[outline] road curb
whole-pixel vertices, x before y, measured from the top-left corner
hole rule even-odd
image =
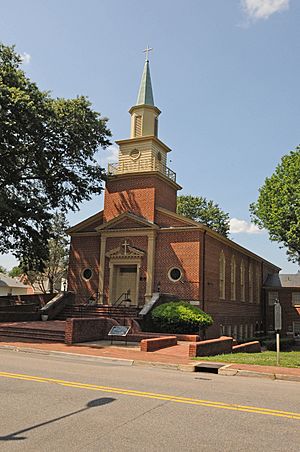
[[[166,363],[149,361],[137,360],[133,360],[121,358],[106,357],[93,355],[89,355],[65,352],[56,351],[50,350],[43,350],[34,348],[26,347],[22,347],[6,345],[0,345],[0,350],[6,350],[11,351],[49,356],[62,357],[66,358],[70,360],[75,360],[87,361],[102,364],[111,364],[129,366],[141,366],[153,368],[153,367],[157,368],[187,372],[195,372],[195,364],[182,364]]]
[[[196,368],[199,363],[180,364],[156,362],[154,361],[134,360],[122,358],[106,357],[102,356],[90,355],[39,349],[27,347],[20,347],[13,345],[0,345],[0,350],[15,351],[15,352],[35,354],[47,356],[62,357],[69,360],[78,360],[102,364],[130,366],[140,366],[152,368],[159,368],[169,370],[173,370],[185,372],[195,372]],[[295,375],[283,374],[274,372],[269,373],[249,370],[232,368],[232,364],[226,364],[218,369],[218,375],[225,376],[234,376],[262,378],[272,380],[280,380],[285,381],[300,382],[300,376]]]
[[[62,357],[66,358],[70,360],[78,360],[93,362],[101,362],[105,364],[112,364],[132,366],[134,361],[129,359],[106,357],[100,356],[79,354],[66,352],[55,351],[38,349],[25,347],[9,346],[0,346],[0,350],[8,350],[23,353],[37,354],[40,355]]]
[[[218,374],[224,376],[234,376],[251,377],[262,378],[272,380],[282,380],[287,381],[300,382],[300,376],[294,375],[275,373],[277,372],[263,372],[243,369],[231,368],[232,364],[228,364],[223,366],[218,370]]]

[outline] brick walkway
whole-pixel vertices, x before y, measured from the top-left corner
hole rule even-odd
[[[153,364],[158,363],[170,365],[195,365],[196,363],[188,357],[188,343],[179,343],[178,345],[153,352],[141,352],[138,347],[128,344],[127,348],[124,344],[117,345],[115,344],[111,345],[106,341],[100,341],[96,343],[72,345],[69,346],[62,343],[52,343],[44,341],[23,340],[7,339],[0,341],[0,346],[8,346],[20,349],[31,349],[49,352],[61,352],[87,356],[102,357],[116,359],[123,359]],[[257,374],[271,375],[278,374],[294,380],[300,381],[300,368],[290,368],[271,366],[264,366],[241,364],[230,364],[223,363],[228,369],[253,372]],[[197,361],[197,364],[201,362]]]
[[[8,340],[0,341],[0,346],[13,346],[17,348],[28,348],[47,351],[54,351],[79,354],[82,355],[104,357],[142,361],[166,363],[173,364],[186,364],[193,363],[185,353],[184,350],[187,348],[183,345],[183,350],[178,346],[171,347],[167,349],[163,349],[155,352],[142,352],[138,349],[134,349],[129,346],[128,348],[123,346],[111,345],[100,346],[88,345],[70,345],[70,346],[60,343],[46,343],[46,342],[19,340]]]

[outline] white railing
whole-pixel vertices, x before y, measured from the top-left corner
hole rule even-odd
[[[163,174],[171,180],[176,182],[176,173],[156,159],[138,159],[138,161],[113,163],[108,164],[108,175],[117,175],[127,173],[131,173],[153,171],[157,171]]]

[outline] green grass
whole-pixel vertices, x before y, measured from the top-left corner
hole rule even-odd
[[[266,351],[261,353],[239,353],[233,354],[219,355],[207,357],[198,357],[193,359],[204,361],[222,362],[229,363],[235,363],[257,365],[276,366],[276,352],[270,351]],[[279,365],[282,367],[296,368],[300,368],[300,351],[294,351],[292,352],[280,352],[280,361]]]

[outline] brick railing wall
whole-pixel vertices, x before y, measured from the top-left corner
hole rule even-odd
[[[90,341],[95,340],[101,340],[105,338],[111,327],[118,324],[117,320],[102,317],[98,318],[71,318],[66,320],[65,331],[65,343],[69,345],[74,343]]]
[[[199,342],[191,343],[189,346],[189,357],[204,356],[209,356],[221,354],[232,353],[232,345],[233,339],[230,337],[225,337],[221,337],[216,339],[207,340]]]
[[[151,352],[164,348],[172,346],[177,345],[177,337],[175,336],[165,336],[167,337],[163,337],[148,339],[143,339],[140,344],[140,347],[141,351],[147,352]]]
[[[261,346],[259,341],[253,341],[251,342],[245,343],[238,345],[233,346],[232,348],[232,352],[235,353],[257,353],[261,352]]]

